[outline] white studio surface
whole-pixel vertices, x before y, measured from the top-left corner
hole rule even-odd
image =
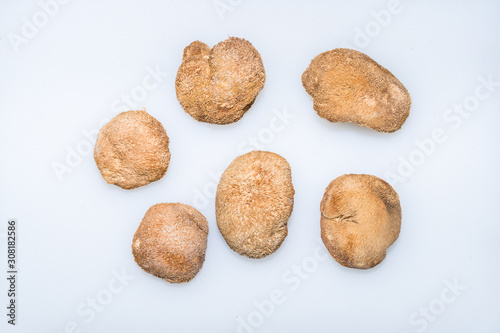
[[[0,2],[0,300],[0,332],[426,332],[500,332],[500,219],[498,212],[500,186],[500,61],[500,3],[495,1],[274,1],[213,0],[193,1],[26,1],[4,0]],[[220,174],[236,156],[253,147],[278,153],[290,162],[296,195],[288,236],[277,252],[259,261],[239,256],[229,248],[216,227],[213,195]],[[357,48],[391,71],[409,90],[413,103],[408,120],[398,132],[385,134],[350,124],[333,124],[317,116],[300,78],[315,55],[339,47]],[[320,236],[320,202],[328,182],[345,173],[369,173],[387,180],[400,195],[403,214],[401,235],[380,265],[370,270],[347,269],[325,255]],[[265,86],[246,115],[235,124],[220,126],[197,122],[181,109],[175,94],[174,82],[184,47],[197,39],[212,46],[232,35],[249,40],[261,54],[267,75]],[[172,285],[144,272],[135,264],[131,252],[132,237],[147,209],[158,202],[180,202],[192,205],[207,217],[210,229],[205,264],[197,276],[188,284]],[[93,138],[103,122],[122,110],[143,108],[162,123],[170,138],[171,162],[164,179],[130,192],[108,184],[101,177],[92,156]],[[9,217],[18,219],[18,302],[16,327],[7,324],[6,230]]]

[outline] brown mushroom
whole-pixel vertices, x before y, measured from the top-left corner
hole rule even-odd
[[[236,158],[224,172],[217,187],[216,200],[216,216],[219,229],[230,248],[238,253],[251,258],[262,258],[276,251],[284,240],[287,234],[287,222],[292,212],[294,192],[291,175],[291,170],[287,160],[275,153],[264,151],[253,151]]]
[[[202,122],[217,124],[226,124],[238,121],[251,106],[264,85],[265,79],[265,72],[260,54],[251,43],[241,38],[231,37],[211,48],[207,45],[197,40],[184,49],[183,59],[177,73],[175,85],[177,97],[183,109],[195,119]]]
[[[94,158],[103,178],[110,184],[116,185],[124,189],[133,189],[161,179],[166,172],[170,162],[169,139],[161,123],[144,111],[127,111],[119,114],[100,129],[95,145]]]
[[[383,132],[393,132],[399,130],[408,117],[411,103],[411,99],[407,90],[403,85],[393,74],[363,53],[349,49],[334,49],[334,50],[322,53],[313,59],[311,63],[302,76],[302,83],[308,94],[313,98],[314,108],[319,116],[333,122],[351,122]]]
[[[366,269],[377,265],[385,258],[387,248],[392,245],[399,235],[401,224],[401,209],[398,195],[388,183],[377,177],[370,175],[347,174],[337,178],[330,183],[326,189],[320,206],[321,216],[321,237],[326,247],[334,259],[342,265],[348,267]]]
[[[205,217],[198,211],[192,207],[181,203],[160,203],[152,206],[146,213],[133,238],[132,249],[135,261],[145,271],[169,282],[176,283],[188,282],[197,275],[203,264],[207,247],[208,223]]]

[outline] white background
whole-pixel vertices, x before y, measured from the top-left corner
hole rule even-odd
[[[6,279],[0,273],[1,332],[63,332],[74,324],[80,332],[237,332],[239,318],[254,325],[240,332],[440,332],[500,332],[500,219],[497,212],[500,189],[499,116],[500,86],[460,123],[443,118],[454,104],[471,101],[482,77],[500,81],[500,3],[493,1],[401,1],[400,10],[380,29],[371,13],[388,9],[388,1],[232,1],[231,10],[219,15],[212,1],[70,1],[18,47],[10,42],[14,33],[21,36],[24,24],[43,12],[37,1],[2,0],[0,4],[0,214],[1,270],[6,272],[6,219],[17,218],[19,225],[18,326],[6,325]],[[273,132],[264,149],[281,154],[290,162],[296,194],[288,235],[280,249],[265,259],[255,260],[238,255],[227,246],[216,226],[212,189],[216,185],[211,176],[224,170],[251,136],[266,135],[277,109],[295,115],[282,130]],[[400,131],[388,135],[350,124],[333,124],[317,116],[301,83],[301,75],[315,55],[346,44],[356,46],[389,70],[408,88],[413,102],[409,118]],[[368,271],[343,268],[330,257],[319,261],[313,257],[316,248],[321,250],[319,204],[328,182],[345,173],[369,173],[388,180],[400,195],[403,214],[401,234],[382,264]],[[197,122],[184,112],[176,99],[174,83],[184,47],[197,39],[213,45],[232,35],[248,39],[261,54],[267,74],[266,85],[247,114],[235,124],[219,126]],[[149,68],[167,72],[157,87],[131,109],[144,108],[163,124],[171,140],[171,163],[164,179],[130,192],[108,184],[100,176],[82,131],[95,131],[103,119],[114,117],[117,106],[124,107],[121,98],[141,86]],[[174,285],[147,274],[136,265],[131,254],[131,239],[148,207],[159,202],[182,202],[196,206],[208,219],[210,228],[206,260],[199,274],[188,284]],[[440,127],[447,138],[401,182],[388,179],[389,172],[397,176],[401,160],[420,157],[415,140],[424,140]],[[267,303],[273,290],[282,291],[284,300],[267,316],[260,315],[254,301]],[[108,284],[113,282],[113,272],[123,272],[134,279],[109,300]],[[53,165],[66,164],[68,149],[83,152],[59,181]],[[85,302],[98,296],[107,303],[93,317],[77,313],[77,308],[89,310]],[[309,273],[290,282],[293,266],[304,264]],[[373,28],[368,43],[355,40],[358,29]],[[195,191],[208,192],[206,205],[195,201]],[[445,281],[465,287],[454,295]],[[431,307],[429,320],[418,312]]]

